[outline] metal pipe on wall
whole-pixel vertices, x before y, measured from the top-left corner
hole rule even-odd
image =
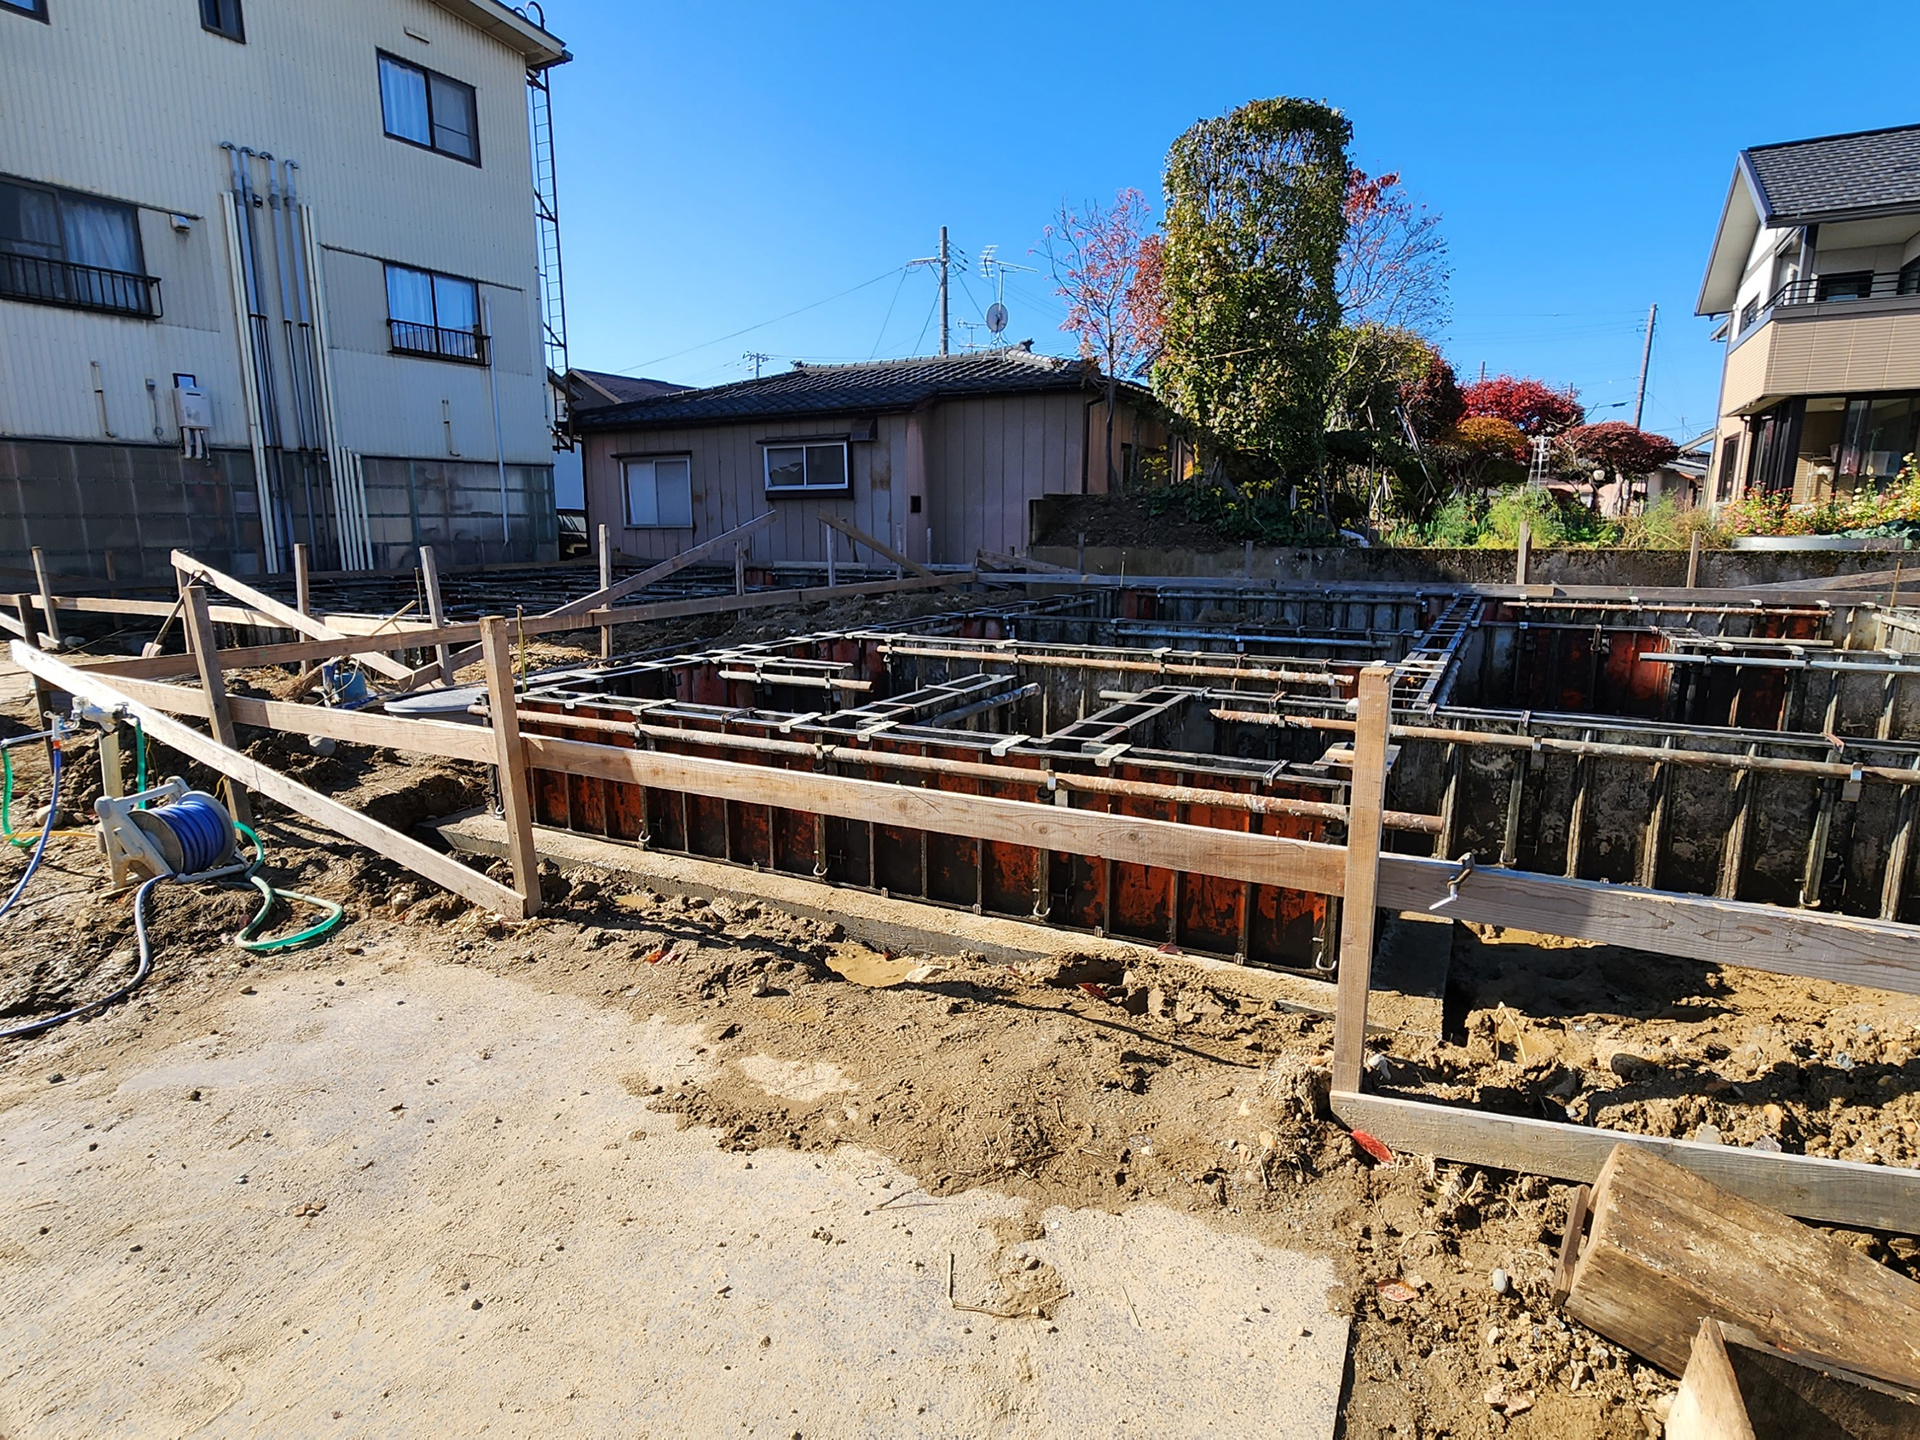
[[[508,507],[508,493],[502,439],[495,360],[495,346],[490,317],[490,298],[481,294],[482,325],[487,347],[487,366],[500,493],[503,552],[501,559],[507,561],[510,548],[510,531]]]

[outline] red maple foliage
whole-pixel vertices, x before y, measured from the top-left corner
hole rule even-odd
[[[1399,398],[1409,423],[1422,443],[1431,441],[1449,433],[1466,414],[1463,396],[1452,366],[1437,348],[1429,347],[1426,370],[1417,377],[1400,385]]]
[[[1543,433],[1556,433],[1581,424],[1585,413],[1573,389],[1556,390],[1539,380],[1503,374],[1462,387],[1462,394],[1467,415],[1491,417],[1508,421],[1529,437]]]
[[[1424,335],[1436,332],[1447,319],[1447,246],[1439,230],[1439,217],[1414,203],[1402,188],[1398,171],[1371,177],[1356,167],[1349,172],[1343,208],[1348,227],[1339,258],[1337,281],[1345,323],[1409,330]]]
[[[1558,437],[1561,446],[1580,463],[1605,469],[1622,476],[1640,476],[1648,474],[1675,459],[1679,453],[1678,445],[1667,437],[1642,430],[1622,421],[1610,421],[1570,428]]]

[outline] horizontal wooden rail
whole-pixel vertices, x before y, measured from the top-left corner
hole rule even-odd
[[[1341,846],[957,792],[524,734],[530,767],[793,810],[1084,855],[1327,894],[1339,894],[1344,851]],[[562,716],[539,718],[564,725]]]
[[[1330,1106],[1343,1123],[1371,1134],[1395,1149],[1495,1169],[1591,1183],[1615,1145],[1624,1142],[1645,1148],[1738,1194],[1807,1220],[1910,1234],[1920,1232],[1920,1171],[1900,1166],[1877,1165],[1765,1151],[1484,1112],[1413,1099],[1335,1091]]]

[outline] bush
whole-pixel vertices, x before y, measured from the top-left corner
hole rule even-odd
[[[1539,548],[1612,547],[1643,549],[1686,549],[1696,529],[1708,546],[1724,546],[1725,534],[1703,510],[1682,509],[1668,497],[1640,515],[1617,519],[1600,516],[1581,503],[1564,501],[1550,491],[1523,486],[1506,489],[1489,499],[1479,495],[1456,494],[1448,499],[1425,525],[1404,524],[1388,529],[1384,543],[1411,546],[1517,549],[1521,523],[1529,525],[1532,545]]]
[[[1193,524],[1207,527],[1226,540],[1280,546],[1341,543],[1335,529],[1310,510],[1289,510],[1284,499],[1274,490],[1234,490],[1222,485],[1184,484],[1146,491],[1145,496],[1151,516],[1176,514]]]
[[[1793,505],[1788,494],[1749,494],[1723,508],[1722,519],[1732,534],[1762,536],[1788,536],[1873,533],[1910,536],[1920,529],[1920,462],[1908,455],[1898,476],[1884,489],[1865,488],[1847,496],[1812,505]]]

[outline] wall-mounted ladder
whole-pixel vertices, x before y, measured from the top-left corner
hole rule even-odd
[[[549,373],[555,447],[572,449],[565,380],[568,369],[567,335],[558,211],[557,178],[551,116],[550,83],[546,69],[528,71],[528,102],[533,175],[533,195],[545,362]]]

